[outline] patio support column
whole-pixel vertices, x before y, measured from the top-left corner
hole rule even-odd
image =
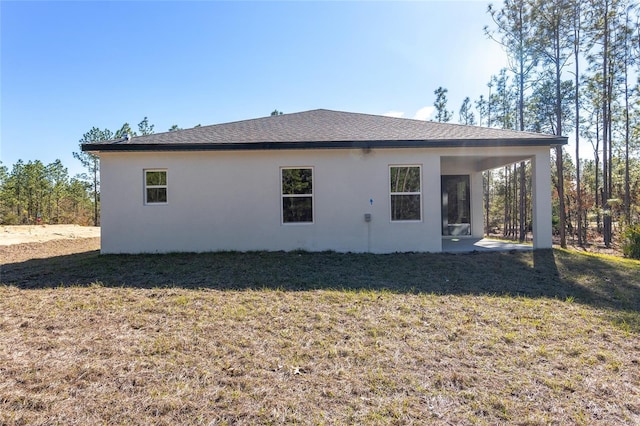
[[[532,195],[533,201],[532,205],[533,215],[533,243],[534,249],[543,249],[552,248],[552,219],[551,186],[550,150],[545,148],[533,157],[531,161],[533,174],[532,177]]]
[[[470,194],[471,224],[472,236],[475,238],[484,238],[484,197],[483,176],[482,172],[473,172],[470,176]]]

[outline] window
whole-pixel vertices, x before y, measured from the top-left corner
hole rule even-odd
[[[421,221],[421,170],[420,166],[390,166],[390,173],[391,221]]]
[[[167,204],[167,170],[145,170],[145,204]]]
[[[281,168],[281,175],[282,213],[282,223],[313,223],[313,172],[312,168]]]

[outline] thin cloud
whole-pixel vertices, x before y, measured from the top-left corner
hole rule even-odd
[[[393,117],[398,118],[400,118],[404,116],[404,112],[394,111],[390,111],[385,113],[384,112],[383,116]]]
[[[426,120],[430,119],[435,111],[435,107],[433,106],[425,106],[417,111],[413,118],[418,120],[422,120],[426,121]]]

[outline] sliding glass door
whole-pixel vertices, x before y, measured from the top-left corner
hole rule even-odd
[[[442,236],[471,235],[470,218],[470,182],[469,175],[446,175],[441,177],[442,209]]]

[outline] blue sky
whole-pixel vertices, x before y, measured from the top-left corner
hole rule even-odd
[[[363,2],[243,2],[175,2],[171,1],[101,2],[19,2],[1,1],[0,6],[1,49],[0,160],[9,167],[19,159],[51,162],[59,157],[72,175],[82,172],[79,162],[71,156],[83,134],[94,127],[116,130],[127,121],[135,131],[145,115],[160,133],[175,124],[183,128],[266,116],[275,108],[286,113],[320,108],[428,119],[437,86],[448,88],[449,108],[457,113],[465,96],[474,100],[487,92],[487,81],[506,64],[506,57],[499,46],[485,37],[483,27],[491,24],[486,1]]]

